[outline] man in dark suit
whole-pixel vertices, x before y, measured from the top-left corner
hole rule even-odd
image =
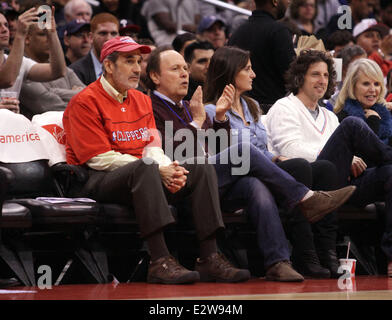
[[[97,80],[102,73],[102,66],[99,59],[103,45],[106,41],[119,35],[119,23],[116,17],[109,13],[100,13],[93,17],[90,24],[93,42],[92,50],[83,58],[73,63],[69,66],[86,86]]]
[[[265,114],[267,113],[270,107],[277,100],[284,97],[286,93],[284,78],[284,74],[288,68],[290,63],[295,58],[295,53],[291,33],[285,25],[277,21],[284,17],[287,8],[289,4],[289,0],[255,0],[256,10],[252,11],[252,16],[235,31],[230,38],[228,44],[232,46],[236,46],[242,49],[250,51],[251,55],[252,68],[255,70],[256,76],[250,96],[258,101]]]

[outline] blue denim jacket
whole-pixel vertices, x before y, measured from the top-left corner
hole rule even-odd
[[[258,122],[255,122],[251,114],[247,104],[244,99],[241,98],[241,101],[243,108],[246,121],[251,125],[245,126],[240,116],[234,111],[230,109],[226,112],[226,116],[229,118],[231,130],[231,135],[237,134],[241,135],[241,130],[248,130],[250,134],[250,142],[260,150],[266,156],[271,160],[274,156],[267,148],[267,133],[265,128],[262,123],[260,117]],[[212,104],[205,105],[207,115],[210,119],[212,121],[215,116],[216,105]]]

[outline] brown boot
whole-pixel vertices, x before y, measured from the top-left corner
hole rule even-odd
[[[265,279],[268,281],[292,282],[300,282],[304,281],[304,277],[293,269],[290,262],[288,261],[280,261],[268,268],[266,274]]]
[[[356,189],[356,186],[349,186],[333,191],[314,191],[314,195],[299,204],[300,209],[305,217],[310,223],[314,223],[320,220],[327,214],[333,211],[338,208],[346,202]]]
[[[200,281],[207,282],[213,281],[220,282],[237,282],[246,281],[250,279],[250,272],[245,269],[240,269],[233,267],[227,259],[222,255],[218,253],[214,253],[207,258],[202,261],[199,257],[196,262],[195,270],[199,272],[200,276]]]
[[[185,268],[178,263],[175,258],[169,255],[150,262],[148,273],[147,282],[150,283],[176,284],[191,283],[201,280],[200,279],[199,273],[196,271],[191,271]]]
[[[391,260],[388,264],[388,266],[387,273],[388,277],[392,277],[392,262]]]

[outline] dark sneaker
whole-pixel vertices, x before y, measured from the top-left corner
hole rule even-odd
[[[199,272],[200,276],[200,281],[207,282],[215,281],[218,282],[237,282],[246,281],[250,279],[250,273],[248,270],[235,268],[223,255],[218,253],[214,253],[207,258],[202,261],[199,257],[196,262],[195,270]]]
[[[321,264],[318,256],[315,250],[310,249],[308,250],[293,250],[292,260],[294,268],[306,278],[312,278],[317,279],[330,278],[331,274],[330,270]]]
[[[147,282],[150,283],[176,284],[191,283],[199,281],[200,279],[199,273],[196,271],[191,271],[185,268],[178,263],[175,258],[169,255],[150,262],[148,273]]]
[[[338,208],[346,202],[357,188],[354,186],[348,186],[334,191],[314,191],[314,195],[299,204],[300,209],[305,217],[310,223],[314,223],[320,220],[327,214],[333,211]]]
[[[320,249],[318,250],[318,254],[320,261],[321,265],[325,267],[330,271],[332,279],[333,278],[339,278],[342,274],[340,273],[339,275],[338,270],[340,265],[338,261],[337,254],[335,249],[327,249],[329,250],[324,249]]]
[[[304,281],[304,277],[293,269],[290,262],[288,261],[280,261],[269,267],[266,273],[265,279],[268,281],[292,282],[300,282]]]

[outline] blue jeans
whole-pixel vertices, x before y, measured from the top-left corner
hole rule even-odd
[[[357,189],[348,202],[358,206],[362,206],[377,201],[384,200],[386,203],[386,223],[381,246],[389,261],[392,261],[392,148],[381,141],[362,119],[350,116],[344,119],[339,126],[333,133],[320,153],[318,159],[328,160],[335,164],[338,172],[340,187],[350,184],[357,186]],[[354,155],[361,157],[367,163],[372,163],[374,167],[366,169],[358,178],[352,178],[349,182],[351,164]]]
[[[285,204],[289,210],[295,207],[309,190],[307,187],[297,181],[285,171],[281,169],[262,153],[257,148],[251,144],[246,144],[245,150],[249,150],[249,154],[241,154],[245,144],[240,144],[229,147],[213,157],[208,158],[210,163],[214,164],[217,173],[219,190],[223,210],[235,210],[242,206],[246,206],[250,221],[256,228],[258,246],[264,258],[264,265],[267,268],[277,262],[285,260],[290,260],[290,254],[286,237],[283,229],[275,199],[273,194],[278,193],[284,200]],[[230,153],[232,148],[238,148],[238,153],[243,157],[243,161],[249,161],[249,172],[246,176],[232,175],[233,164],[230,160]],[[229,161],[220,161],[223,159],[229,159]]]

